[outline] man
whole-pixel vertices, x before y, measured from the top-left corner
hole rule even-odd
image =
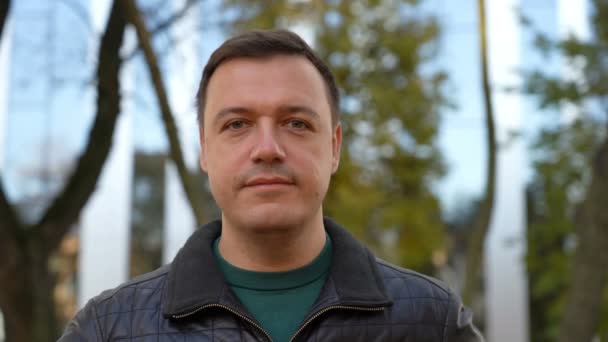
[[[434,279],[389,264],[376,258],[337,223],[323,217],[322,204],[332,175],[338,168],[342,138],[338,112],[339,94],[332,74],[305,42],[294,33],[279,30],[249,32],[228,40],[214,52],[204,70],[198,94],[201,151],[199,164],[208,175],[212,193],[222,212],[221,220],[209,223],[193,234],[171,264],[103,293],[90,301],[67,327],[62,340],[112,341],[126,339],[141,341],[378,341],[482,341],[473,325],[471,315],[451,291]]]

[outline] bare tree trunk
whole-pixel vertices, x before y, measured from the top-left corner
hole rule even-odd
[[[3,259],[6,257],[10,258],[9,262],[5,262],[3,266],[0,270],[0,307],[2,310],[4,320],[6,340],[7,342],[18,341],[26,341],[31,340],[28,327],[23,320],[26,319],[31,322],[31,299],[24,285],[27,281],[28,275],[23,271],[22,267],[28,267],[22,261],[26,259],[23,254],[24,248],[20,248],[21,246],[13,240],[9,243],[8,241],[0,239],[0,241],[4,241],[0,250],[0,258]],[[0,225],[1,231],[6,231],[7,225]]]
[[[13,267],[5,268],[0,287],[0,302],[4,315],[7,341],[50,341],[58,336],[59,328],[56,323],[52,293],[54,282],[51,274],[48,270],[48,256],[45,252],[45,241],[32,237],[19,243],[11,252],[11,257],[18,263]]]
[[[45,242],[39,239],[32,238],[27,240],[26,245],[20,246],[18,255],[19,267],[14,271],[9,279],[4,279],[1,287],[0,304],[3,308],[6,330],[6,341],[50,341],[55,340],[61,330],[56,320],[53,297],[54,279],[48,268],[48,256],[45,252]]]
[[[177,127],[175,123],[160,70],[157,58],[153,50],[149,33],[141,14],[134,0],[123,0],[122,5],[130,23],[135,27],[140,45],[143,49],[149,72],[157,97],[170,147],[170,156],[176,166],[182,186],[190,205],[198,226],[202,225],[206,220],[203,208],[202,198],[197,190],[196,183],[185,164],[179,138]]]
[[[592,165],[592,177],[588,188],[586,197],[582,204],[580,214],[577,220],[578,245],[573,259],[570,285],[566,297],[566,304],[560,323],[559,342],[568,342],[573,341],[590,342],[598,327],[602,302],[602,294],[608,284],[608,211],[606,205],[608,201],[608,137],[598,151]]]
[[[3,35],[3,33],[4,25],[8,16],[9,11],[11,3],[11,1],[9,0],[3,0],[1,1],[0,2],[0,42]]]
[[[49,271],[48,262],[49,256],[45,251],[45,241],[38,238],[33,238],[28,240],[28,244],[26,248],[27,254],[26,265],[27,269],[21,271],[26,273],[26,283],[18,290],[22,292],[21,297],[29,297],[28,303],[31,307],[30,320],[24,321],[32,335],[32,341],[43,341],[53,339],[57,337],[61,330],[57,324],[53,294],[54,285],[55,283],[53,275]]]
[[[485,191],[477,213],[467,247],[465,282],[463,292],[463,302],[470,304],[474,296],[478,291],[481,280],[481,268],[483,264],[483,253],[485,241],[489,227],[494,204],[496,171],[496,156],[497,152],[494,117],[489,80],[487,49],[485,10],[485,0],[478,0],[479,29],[480,33],[480,46],[482,69],[482,77],[484,97],[486,124],[486,139],[488,152]]]
[[[77,218],[93,192],[111,146],[113,133],[119,112],[120,95],[119,72],[121,62],[119,51],[122,44],[126,23],[117,0],[113,4],[105,33],[101,41],[97,74],[97,112],[87,145],[65,187],[53,201],[38,223],[31,226],[24,226],[9,201],[0,183],[0,304],[5,320],[7,342],[22,341],[55,341],[61,328],[56,325],[54,304],[52,293],[55,282],[48,266],[48,259]]]

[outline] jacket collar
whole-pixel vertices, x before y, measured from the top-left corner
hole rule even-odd
[[[244,310],[236,297],[229,288],[216,262],[212,249],[212,243],[221,233],[221,220],[208,223],[192,235],[178,253],[171,265],[161,303],[163,314],[168,317],[178,316],[210,305],[219,304]],[[383,284],[374,255],[343,228],[331,220],[326,218],[323,223],[332,240],[333,254],[329,277],[314,307],[329,305],[351,305],[377,307],[391,305],[391,300]]]

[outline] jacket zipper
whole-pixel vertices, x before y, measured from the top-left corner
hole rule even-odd
[[[328,311],[335,309],[355,310],[364,311],[382,311],[386,308],[384,306],[380,307],[360,307],[354,306],[332,305],[334,306],[329,306],[319,311],[309,319],[300,326],[300,327],[291,338],[288,342],[293,342],[297,336],[304,328],[321,315]]]
[[[300,327],[291,338],[288,342],[293,342],[299,333],[314,320],[326,312],[335,309],[355,310],[364,311],[383,311],[386,307],[360,307],[354,306],[332,305],[334,306],[329,306],[319,311],[300,326]],[[234,314],[240,318],[248,322],[262,332],[268,339],[271,342],[273,341],[268,332],[252,320],[231,308],[220,304],[209,304],[197,308],[191,311],[177,315],[172,315],[173,319],[178,319],[192,315],[204,309],[212,307],[216,307],[224,309]]]
[[[204,309],[212,307],[216,307],[224,309],[234,314],[240,318],[248,322],[262,332],[268,339],[271,342],[273,341],[269,333],[265,330],[259,325],[252,320],[242,314],[227,306],[219,304],[209,304],[197,308],[193,310],[183,314],[176,315],[172,315],[173,318],[177,319],[192,315]]]

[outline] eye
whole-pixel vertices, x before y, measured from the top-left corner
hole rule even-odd
[[[236,130],[238,130],[243,128],[247,125],[246,124],[244,120],[236,120],[229,122],[226,126],[227,129]]]
[[[302,130],[308,128],[308,124],[305,121],[297,119],[292,119],[287,122],[287,126],[294,129],[298,130]]]

